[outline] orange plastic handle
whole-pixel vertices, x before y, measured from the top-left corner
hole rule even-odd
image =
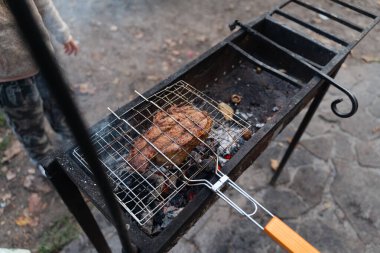
[[[315,248],[303,238],[287,225],[282,221],[276,217],[273,217],[265,227],[264,230],[272,239],[289,252],[294,253],[319,253],[319,251]]]

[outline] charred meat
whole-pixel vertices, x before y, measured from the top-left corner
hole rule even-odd
[[[157,151],[157,148],[176,165],[180,165],[188,156],[192,149],[199,145],[202,140],[206,139],[213,123],[207,112],[198,109],[192,106],[179,106],[173,105],[165,111],[160,111],[155,114],[153,118],[153,124],[147,132],[143,134],[144,138],[140,136],[134,142],[133,147],[128,155],[127,160],[137,172],[144,173],[150,164],[150,161],[158,165],[171,164],[164,156]],[[147,139],[154,145],[150,145],[146,140]]]

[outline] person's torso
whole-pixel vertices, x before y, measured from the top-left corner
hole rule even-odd
[[[0,83],[2,82],[25,78],[29,75],[30,76],[37,73],[38,69],[34,63],[33,59],[30,54],[28,49],[23,40],[18,30],[16,22],[13,16],[5,2],[5,0],[0,0]],[[27,0],[29,3],[32,11],[35,15],[37,21],[43,31],[46,41],[50,44],[49,38],[41,18],[33,0]]]

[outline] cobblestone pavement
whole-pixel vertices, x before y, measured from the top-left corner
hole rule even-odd
[[[267,185],[272,173],[270,167],[270,159],[280,160],[304,112],[289,125],[260,157],[237,181],[246,190],[298,232],[322,252],[347,253],[353,252],[376,253],[380,252],[380,174],[380,62],[364,63],[354,57],[350,56],[337,76],[337,80],[356,95],[360,104],[358,112],[349,119],[339,119],[331,112],[330,102],[341,95],[333,87],[329,91],[288,163],[276,186],[272,187]],[[280,248],[254,226],[241,217],[220,199],[188,232],[171,251],[172,253],[187,252],[217,253],[230,252],[247,252],[268,253],[283,252]],[[113,228],[95,211],[105,234],[111,245],[114,252],[121,252],[117,236]],[[74,241],[65,248],[61,253],[80,252],[94,252],[85,235]],[[379,41],[378,29],[376,37],[364,40],[359,49],[364,51],[367,46]],[[247,206],[246,201],[239,196],[229,191],[235,200],[243,206]]]

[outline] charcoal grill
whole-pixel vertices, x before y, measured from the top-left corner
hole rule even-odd
[[[100,150],[111,150],[112,145],[105,148],[96,138],[104,139],[105,135],[99,134],[113,122],[125,121],[124,115],[143,103],[145,99],[153,97],[176,84],[183,82],[191,84],[198,90],[210,97],[211,100],[228,102],[231,94],[243,95],[242,101],[235,109],[240,112],[243,118],[252,125],[253,136],[241,145],[236,153],[223,164],[222,172],[234,181],[252,163],[287,124],[312,100],[311,104],[293,139],[289,146],[271,183],[275,182],[331,84],[348,97],[352,107],[346,112],[339,111],[338,104],[344,99],[334,100],[331,107],[334,113],[341,117],[348,117],[354,114],[358,107],[355,97],[332,79],[349,53],[359,42],[380,20],[379,16],[348,3],[337,0],[329,1],[341,10],[349,10],[369,21],[364,25],[359,25],[314,5],[298,0],[290,0],[283,3],[258,19],[247,24],[236,21],[231,24],[230,29],[241,28],[193,61],[154,87],[121,108],[113,112],[91,128],[95,149],[99,144],[98,155],[101,160]],[[64,152],[52,154],[53,161],[44,166],[60,194],[98,250],[106,248],[104,239],[96,227],[90,224],[92,217],[77,189],[87,194],[98,209],[118,227],[121,226],[106,206],[106,201],[100,193],[86,162],[77,147],[67,147]],[[188,202],[173,220],[158,234],[148,235],[142,230],[141,225],[130,218],[137,213],[123,214],[124,224],[129,224],[129,233],[140,252],[164,252],[171,248],[180,237],[194,224],[216,199],[216,195],[204,187],[198,189],[194,199]],[[354,36],[349,40],[300,18],[286,11],[286,7],[292,4],[310,12],[319,14],[341,24],[349,31],[355,31]],[[211,175],[209,179],[213,187],[220,180],[219,176]],[[309,35],[310,31],[317,34],[315,38]],[[110,164],[102,160],[105,169]],[[154,217],[153,211],[145,217]],[[116,127],[112,126],[111,138]],[[294,24],[303,28],[295,29]],[[108,146],[113,140],[107,140]],[[113,176],[108,175],[112,182]]]

